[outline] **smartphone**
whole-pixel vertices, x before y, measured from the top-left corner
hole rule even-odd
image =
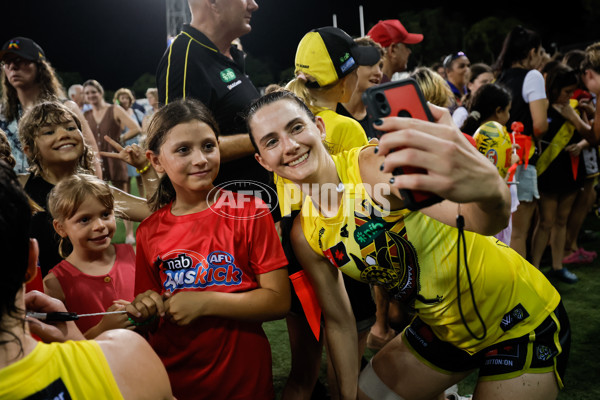
[[[394,116],[414,118],[430,121],[434,120],[420,88],[414,79],[409,78],[382,84],[369,88],[363,94],[362,99],[367,109],[368,123],[370,131],[366,134],[371,138],[379,138],[386,133],[373,128],[373,121],[385,117]],[[400,189],[400,193],[405,203],[405,207],[411,210],[417,210],[438,203],[444,199],[430,192]],[[394,175],[417,173],[428,173],[424,169],[408,166],[396,168],[393,172]]]

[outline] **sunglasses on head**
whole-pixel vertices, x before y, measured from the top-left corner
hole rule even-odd
[[[466,54],[462,51],[460,51],[449,55],[445,58],[443,62],[443,66],[446,68],[449,68],[451,63],[458,58],[463,57],[463,56],[466,57]]]

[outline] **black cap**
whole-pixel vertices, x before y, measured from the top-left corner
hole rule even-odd
[[[4,43],[0,52],[0,60],[2,60],[6,54],[11,53],[28,60],[33,61],[39,61],[45,59],[45,55],[43,49],[35,42],[31,39],[23,37],[15,37]]]
[[[329,26],[312,30],[304,36],[298,46],[295,62],[296,67],[295,73],[302,72],[312,76],[316,81],[306,83],[308,87],[324,87],[348,75],[360,65],[367,66],[374,65],[379,61],[381,56],[379,50],[373,46],[360,46],[345,32],[338,28]]]

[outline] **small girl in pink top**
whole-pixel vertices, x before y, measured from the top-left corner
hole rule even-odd
[[[112,244],[111,240],[116,230],[114,198],[108,184],[92,175],[76,174],[58,183],[51,191],[48,200],[48,207],[53,219],[53,225],[60,238],[59,253],[65,259],[51,269],[44,279],[44,289],[45,293],[64,302],[68,311],[83,314],[122,310],[134,297],[135,269],[135,252],[130,244]],[[111,315],[79,318],[75,323],[88,339],[92,339],[104,331],[117,328],[135,328],[129,320],[126,313]]]

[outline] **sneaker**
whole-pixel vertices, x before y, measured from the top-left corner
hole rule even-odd
[[[563,269],[556,270],[552,269],[548,274],[548,276],[556,278],[566,283],[572,284],[577,282],[578,278],[575,274],[570,271],[565,267],[561,268]]]
[[[472,399],[472,395],[470,395],[462,396],[455,392],[446,392],[445,395],[446,399],[449,400],[470,400]]]
[[[563,258],[562,263],[565,264],[590,263],[593,261],[593,257],[586,255],[582,253],[578,250]]]
[[[578,253],[586,257],[594,259],[597,257],[597,252],[595,251],[588,251],[583,248],[583,247],[579,247],[577,251]]]

